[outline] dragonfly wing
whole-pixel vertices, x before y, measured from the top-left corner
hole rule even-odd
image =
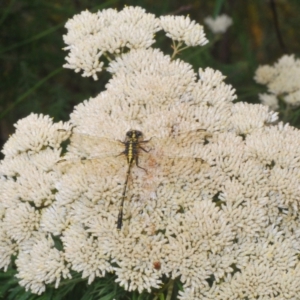
[[[112,157],[120,155],[124,150],[125,146],[122,142],[104,137],[99,137],[87,135],[88,134],[73,133],[70,138],[70,142],[67,148],[69,155],[73,155],[78,157],[89,158],[93,158],[93,157],[97,158],[109,156],[113,156]]]
[[[149,141],[149,145],[152,150],[157,151],[157,154],[169,157],[180,158],[201,158],[201,155],[203,152],[205,142],[212,136],[212,134],[203,129],[198,129],[185,132],[171,132],[168,136],[161,138],[154,137]]]

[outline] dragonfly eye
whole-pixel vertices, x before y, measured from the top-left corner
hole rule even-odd
[[[133,134],[133,131],[131,130],[127,132],[126,135],[128,138],[132,138]]]
[[[142,137],[142,132],[140,131],[135,131],[136,137],[138,138]]]

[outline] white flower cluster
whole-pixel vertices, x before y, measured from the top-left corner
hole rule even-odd
[[[45,284],[55,282],[58,287],[61,277],[69,277],[69,269],[64,266],[64,254],[55,249],[51,237],[39,230],[43,211],[55,202],[55,187],[60,178],[54,168],[61,155],[61,143],[69,137],[71,126],[67,123],[54,123],[49,117],[32,114],[26,118],[21,120],[15,125],[16,133],[9,138],[2,151],[6,158],[0,163],[0,217],[1,221],[0,230],[0,267],[6,270],[10,263],[11,255],[19,253],[16,262],[19,272],[20,284],[36,293],[42,293],[45,289]]]
[[[278,60],[279,61],[273,65],[275,66],[264,65],[259,67],[256,71],[255,78],[256,82],[267,86],[269,94],[260,94],[259,97],[262,103],[268,106],[272,109],[275,110],[279,108],[278,102],[278,98],[279,98],[288,104],[295,107],[300,105],[300,59],[296,59],[293,55],[285,55]]]
[[[184,42],[187,46],[191,46],[204,45],[208,42],[205,36],[203,28],[200,24],[195,23],[195,21],[191,21],[189,17],[177,16],[164,16],[160,18],[160,24],[163,30],[167,33],[166,35],[174,41]]]
[[[232,18],[225,14],[221,14],[223,15],[220,15],[215,18],[210,17],[210,16],[205,18],[204,21],[204,22],[214,34],[221,34],[226,32],[228,28],[232,25]]]
[[[192,46],[203,45],[207,43],[202,25],[197,24],[188,17],[175,17],[169,16],[158,18],[139,7],[133,7],[129,6],[118,12],[113,9],[102,10],[97,13],[93,13],[85,11],[69,20],[66,24],[68,32],[64,37],[64,41],[68,46],[63,49],[70,51],[66,58],[67,62],[63,67],[73,69],[77,72],[84,71],[82,76],[87,77],[91,76],[97,81],[97,73],[102,71],[104,64],[103,59],[104,55],[109,61],[127,49],[148,49],[155,41],[154,37],[156,32],[163,29],[169,37],[176,41],[184,42],[188,46]]]
[[[103,277],[109,272],[115,273],[117,282],[127,290],[140,292],[162,287],[166,279],[181,281],[183,289],[177,299],[297,299],[300,293],[300,215],[299,211],[300,195],[300,137],[299,130],[281,123],[274,125],[277,115],[264,106],[233,102],[236,97],[232,87],[224,83],[222,74],[209,68],[202,69],[196,74],[190,65],[180,60],[172,60],[159,51],[150,49],[133,49],[109,64],[109,70],[114,74],[105,91],[77,106],[71,116],[70,124],[54,123],[47,117],[32,115],[18,122],[16,133],[10,137],[3,151],[5,157],[0,166],[0,268],[7,269],[12,254],[17,256],[16,263],[20,284],[35,293],[42,294],[46,284],[54,283],[58,286],[61,279],[70,277],[70,270],[80,272],[91,284],[96,277]],[[139,130],[144,134],[139,143],[138,161],[130,168],[125,198],[122,230],[117,230],[117,220],[128,170],[124,142],[128,130]],[[69,137],[69,144],[62,159],[60,155],[62,144]],[[56,249],[55,241],[62,243],[62,249]]]

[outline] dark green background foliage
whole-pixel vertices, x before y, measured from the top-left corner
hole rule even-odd
[[[66,120],[75,105],[90,97],[94,97],[103,90],[109,78],[105,72],[99,75],[99,80],[95,81],[91,78],[84,78],[70,70],[62,68],[66,53],[62,49],[64,45],[62,35],[66,33],[64,25],[68,19],[86,9],[94,12],[98,10],[111,7],[121,10],[125,5],[140,6],[158,16],[167,14],[188,15],[194,20],[202,24],[205,17],[225,13],[233,18],[233,24],[225,34],[215,37],[206,27],[206,33],[210,43],[204,47],[190,48],[181,54],[180,58],[192,64],[196,70],[200,67],[211,67],[219,70],[228,77],[225,81],[237,89],[238,100],[259,104],[258,93],[266,91],[264,87],[256,84],[253,79],[256,68],[261,64],[272,64],[284,54],[294,54],[299,58],[300,48],[299,30],[300,26],[300,0],[283,0],[279,1],[265,0],[195,0],[181,1],[167,0],[161,1],[143,0],[134,0],[120,1],[116,0],[100,1],[83,0],[79,1],[17,0],[1,0],[0,8],[0,24],[1,28],[0,51],[1,66],[0,95],[0,147],[14,130],[13,125],[17,120],[26,116],[32,112],[51,115],[55,121]],[[43,296],[38,296],[27,293],[17,284],[17,280],[13,276],[15,272],[13,267],[6,273],[0,273],[0,299],[113,299],[122,299],[116,295],[126,295],[114,283],[113,277],[109,276],[104,280],[98,280],[90,287],[77,273],[72,280],[58,290],[49,288]],[[298,128],[300,124],[299,109],[293,109],[285,120]],[[160,38],[158,33],[158,43],[153,47],[158,47],[166,53],[171,53],[170,40]],[[146,295],[141,297],[135,294],[132,299],[147,299]],[[123,299],[131,299],[124,296]]]

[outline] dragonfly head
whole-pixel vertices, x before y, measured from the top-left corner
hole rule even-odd
[[[130,140],[137,140],[143,136],[142,132],[137,130],[129,130],[128,132],[127,130],[126,137],[127,138]]]

